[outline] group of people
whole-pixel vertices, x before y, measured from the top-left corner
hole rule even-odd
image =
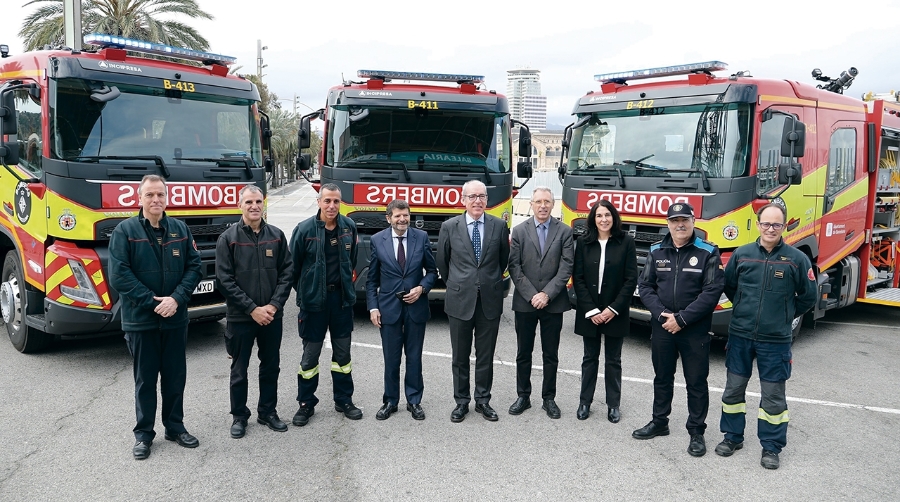
[[[668,435],[677,359],[681,357],[688,398],[689,455],[704,456],[708,392],[710,330],[712,315],[724,292],[733,305],[726,356],[727,377],[720,428],[725,435],[714,451],[728,457],[743,446],[746,409],[745,392],[756,358],[762,393],[757,423],[764,468],[777,469],[789,419],[784,382],[790,377],[792,321],[814,306],[817,283],[809,258],[782,240],[787,211],[778,204],[767,204],[757,212],[758,241],[738,248],[723,268],[718,247],[695,234],[693,207],[679,202],[667,209],[668,233],[650,249],[639,277],[634,239],[624,231],[620,215],[612,203],[602,199],[589,210],[586,232],[575,241],[572,229],[551,216],[555,198],[548,187],[535,187],[531,200],[533,216],[509,231],[506,221],[486,213],[488,194],[484,184],[474,179],[461,188],[465,212],[443,222],[434,254],[426,232],[410,227],[410,206],[400,198],[389,203],[385,214],[389,227],[373,235],[365,295],[371,322],[380,329],[385,363],[383,403],[374,418],[386,421],[400,406],[400,367],[404,355],[406,409],[414,420],[424,420],[422,358],[426,322],[431,316],[427,297],[439,274],[446,285],[444,307],[449,322],[455,407],[449,416],[452,422],[463,422],[471,404],[470,354],[475,349],[474,410],[489,422],[499,420],[491,404],[494,354],[505,297],[504,275],[507,270],[515,287],[512,302],[517,340],[516,377],[517,398],[507,412],[518,416],[530,408],[532,356],[539,325],[543,370],[540,407],[554,420],[563,414],[555,402],[559,344],[564,312],[571,309],[567,285],[571,278],[576,300],[574,332],[583,338],[582,381],[576,419],[589,419],[598,376],[601,341],[604,346],[604,378],[608,421],[621,421],[622,341],[630,333],[629,308],[636,293],[651,314],[651,358],[655,373],[652,421],[631,434],[636,440]],[[296,426],[307,426],[318,404],[319,359],[327,334],[332,344],[331,371],[335,411],[355,421],[364,414],[353,402],[351,337],[356,296],[353,273],[357,255],[357,229],[353,221],[340,213],[341,193],[338,185],[323,184],[318,194],[318,214],[298,223],[289,242],[281,230],[264,222],[262,190],[251,184],[240,190],[241,220],[220,235],[216,248],[216,276],[227,305],[226,347],[231,358],[230,394],[233,438],[244,437],[251,412],[247,406],[249,358],[255,341],[260,362],[257,422],[281,433],[289,428],[276,413],[283,309],[293,287],[298,308],[298,329],[303,348],[298,375],[298,409],[291,422]],[[192,449],[200,442],[184,428],[182,399],[186,375],[187,300],[201,279],[200,256],[185,223],[165,215],[166,187],[163,178],[148,174],[138,188],[143,211],[116,227],[110,242],[110,282],[122,298],[122,325],[134,363],[136,417],[134,459],[148,458],[155,435],[156,381],[161,375],[162,417],[166,439]]]

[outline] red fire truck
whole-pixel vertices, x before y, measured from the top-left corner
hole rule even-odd
[[[356,222],[360,237],[358,260],[353,273],[358,302],[365,303],[365,288],[370,256],[369,238],[388,226],[385,216],[386,205],[395,198],[405,199],[411,207],[411,225],[428,233],[434,247],[442,221],[463,212],[462,185],[469,180],[480,180],[486,185],[488,194],[488,213],[512,223],[512,199],[514,195],[510,130],[512,123],[519,124],[519,156],[531,157],[530,132],[525,124],[511,119],[507,98],[493,91],[483,89],[483,76],[360,70],[358,82],[349,81],[329,89],[325,108],[301,118],[299,137],[300,148],[308,148],[310,143],[310,120],[316,118],[324,119],[323,144],[319,159],[320,183],[335,183],[341,190],[343,201],[341,212]],[[522,161],[516,166],[519,178],[530,178],[531,162]],[[430,301],[443,301],[443,282],[439,281],[429,296]],[[298,169],[304,173],[310,166],[309,153],[298,157]],[[507,293],[511,281],[506,277]]]
[[[137,183],[147,174],[161,175],[168,181],[168,214],[188,223],[202,255],[204,278],[193,295],[189,310],[191,319],[218,319],[224,315],[224,298],[216,291],[214,253],[217,236],[239,216],[238,193],[242,186],[253,182],[266,189],[258,90],[251,82],[227,73],[235,58],[108,35],[87,35],[84,41],[99,50],[44,50],[11,56],[4,49],[0,63],[0,191],[4,204],[0,216],[0,308],[11,343],[23,353],[43,349],[53,338],[92,336],[120,329],[119,297],[107,284],[108,240],[116,224],[138,212]],[[170,60],[152,59],[137,53]]]
[[[898,263],[900,180],[897,157],[900,150],[900,105],[896,97],[866,101],[842,95],[858,73],[854,67],[831,80],[816,69],[812,76],[826,83],[816,86],[793,81],[755,78],[744,71],[724,76],[725,63],[713,62],[595,75],[602,88],[579,99],[573,111],[577,120],[566,129],[559,174],[563,183],[563,220],[581,233],[590,207],[600,199],[609,199],[622,214],[623,223],[637,242],[639,267],[644,263],[650,245],[666,233],[665,212],[673,202],[689,202],[695,208],[697,232],[718,245],[726,262],[736,247],[756,240],[755,210],[772,201],[786,206],[788,217],[784,239],[808,255],[816,268],[820,300],[806,319],[810,325],[828,310],[862,302],[900,306]],[[713,318],[713,334],[727,335],[731,304],[723,294]],[[646,322],[650,316],[635,292],[630,318]],[[794,320],[795,334],[801,326],[800,318]]]

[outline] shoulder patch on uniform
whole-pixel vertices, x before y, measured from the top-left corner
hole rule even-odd
[[[702,239],[698,237],[696,237],[693,245],[699,249],[712,253],[715,249],[715,246],[709,242]]]
[[[652,252],[660,248],[661,246],[661,242],[663,241],[658,241],[650,246],[650,252]]]
[[[808,270],[807,275],[810,281],[816,281],[815,276],[812,268],[810,267]]]

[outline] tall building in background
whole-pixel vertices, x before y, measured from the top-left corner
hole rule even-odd
[[[531,129],[538,130],[547,129],[547,98],[541,94],[540,70],[526,68],[507,71],[507,94],[512,118],[526,123]]]

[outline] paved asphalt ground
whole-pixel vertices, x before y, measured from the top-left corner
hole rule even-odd
[[[722,436],[718,431],[721,392],[725,379],[723,343],[714,343],[711,358],[711,399],[706,438],[710,453],[699,459],[687,455],[685,390],[677,387],[670,425],[673,434],[647,441],[633,440],[630,433],[650,421],[653,376],[647,329],[634,328],[623,349],[624,376],[621,424],[607,423],[601,381],[589,420],[576,421],[582,348],[580,338],[573,334],[573,314],[567,314],[561,345],[557,402],[564,413],[560,420],[549,420],[535,398],[533,408],[514,418],[505,411],[515,398],[515,336],[508,298],[496,351],[492,406],[500,413],[499,423],[488,422],[472,411],[463,423],[453,425],[448,418],[453,406],[448,321],[441,311],[429,322],[424,355],[426,421],[416,422],[403,409],[385,422],[373,418],[381,403],[383,362],[379,334],[366,317],[357,316],[353,350],[354,400],[366,412],[362,421],[348,421],[331,408],[330,375],[323,371],[318,395],[322,401],[308,426],[277,434],[251,421],[245,439],[231,440],[228,389],[229,365],[222,338],[225,322],[191,325],[188,348],[188,379],[185,399],[186,427],[202,442],[196,450],[185,449],[164,440],[160,423],[150,458],[140,463],[132,459],[134,413],[132,363],[121,337],[59,342],[42,354],[22,355],[0,339],[0,500],[438,500],[461,499],[506,500],[898,500],[900,457],[900,368],[900,310],[859,305],[831,313],[813,330],[805,330],[793,347],[794,371],[787,385],[792,419],[780,470],[767,472],[760,465],[754,411],[749,416],[745,448],[727,459],[711,452]],[[278,411],[288,423],[296,410],[296,371],[302,349],[295,326],[297,307],[286,308]],[[316,210],[308,185],[297,183],[269,193],[269,220],[289,233],[296,223]],[[257,395],[254,360],[249,405],[254,412]],[[539,397],[541,371],[533,371],[533,384]],[[748,396],[748,410],[756,410],[759,395]],[[322,360],[326,368],[331,350],[325,349]],[[758,382],[751,382],[750,390],[758,393]]]

